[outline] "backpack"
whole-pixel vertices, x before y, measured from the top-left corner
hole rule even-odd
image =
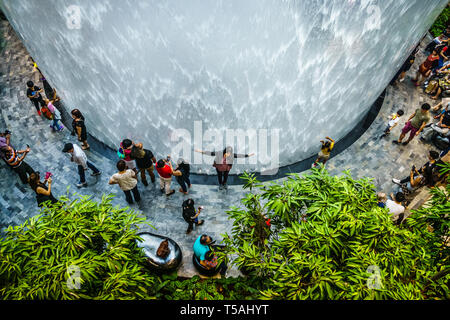
[[[118,149],[117,154],[120,159],[124,159],[125,157],[125,153],[123,147],[122,149],[122,145],[121,143]]]
[[[45,118],[49,119],[50,120],[54,119],[53,118],[53,115],[47,107],[43,107],[42,106],[41,111]]]

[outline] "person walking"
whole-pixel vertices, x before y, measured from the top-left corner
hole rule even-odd
[[[228,175],[232,167],[235,158],[245,158],[250,157],[254,155],[254,153],[248,154],[239,154],[233,153],[233,149],[231,146],[227,146],[223,151],[217,151],[209,152],[211,151],[194,150],[197,152],[207,155],[215,157],[213,165],[218,173],[219,190],[227,189],[227,181]]]
[[[429,111],[431,107],[428,103],[424,103],[420,109],[416,109],[414,113],[410,116],[402,130],[400,136],[398,140],[393,140],[393,144],[401,144],[406,145],[416,136],[420,134],[425,126],[430,120],[430,116]],[[410,135],[408,140],[402,143],[402,141],[405,136],[410,131]]]
[[[87,142],[87,130],[85,124],[85,119],[84,117],[78,109],[74,109],[71,111],[71,115],[73,119],[73,121],[72,125],[78,137],[78,140],[83,143],[82,144],[81,149],[86,150],[90,148],[89,144]]]
[[[132,193],[136,202],[140,202],[141,198],[137,186],[137,177],[136,173],[132,170],[127,168],[126,164],[124,160],[119,160],[116,165],[119,172],[112,175],[109,181],[109,184],[118,184],[122,191],[124,192],[126,200],[129,204],[133,204],[133,198],[131,194]]]
[[[194,205],[195,204],[193,199],[188,199],[182,202],[182,214],[183,218],[188,224],[188,228],[185,234],[189,234],[193,229],[194,224],[198,226],[202,225],[204,222],[204,220],[198,220],[198,216],[200,215],[202,209],[201,205],[198,209],[196,213],[196,211]]]
[[[21,150],[17,151],[13,148],[8,145],[2,148],[3,158],[7,165],[11,167],[18,175],[23,184],[28,184],[28,176],[35,172],[30,165],[27,164],[24,160],[27,155],[30,151],[29,145],[25,150]]]
[[[415,82],[415,86],[420,86],[425,79],[429,76],[434,68],[438,67],[439,63],[440,56],[436,49],[433,49],[432,53],[428,56],[426,60],[420,65],[415,78],[411,81]]]
[[[45,106],[45,102],[44,102],[41,94],[44,90],[40,88],[39,87],[34,85],[33,81],[28,81],[27,84],[27,93],[26,91],[27,96],[34,105],[40,117],[41,115],[41,111],[39,105],[39,104],[43,107]]]
[[[95,167],[95,165],[88,161],[86,155],[83,151],[78,145],[70,143],[66,143],[62,151],[62,152],[71,154],[71,161],[76,163],[78,167],[78,171],[80,179],[76,187],[86,187],[87,183],[85,177],[85,172],[89,167],[93,171],[91,175],[96,177],[102,173]]]
[[[170,160],[170,156],[168,156],[167,159],[163,160],[162,159],[157,162],[156,169],[160,178],[160,188],[161,192],[165,192],[166,196],[169,196],[176,192],[174,191],[176,190],[171,190],[170,187],[172,179],[173,174],[174,176],[174,171]]]
[[[55,108],[53,104],[56,100],[50,100],[46,98],[44,100],[46,107],[49,111],[51,113],[52,119],[51,118],[52,124],[49,126],[51,127],[53,131],[62,131],[64,127],[63,126],[63,125],[58,123],[58,122],[61,118],[61,117],[58,110]]]
[[[52,180],[50,176],[42,182],[40,182],[40,176],[39,172],[35,172],[30,175],[29,180],[29,184],[31,188],[36,194],[36,199],[39,207],[41,207],[50,200],[50,204],[55,204],[59,202],[53,195],[51,191]]]
[[[131,156],[132,154],[135,158],[136,164],[141,176],[141,180],[145,187],[149,185],[146,178],[146,171],[149,175],[152,183],[155,183],[155,175],[153,171],[154,167],[154,164],[156,164],[156,159],[151,151],[147,149],[144,149],[142,143],[140,143],[132,148]]]
[[[191,184],[189,176],[190,176],[190,167],[189,163],[185,160],[181,158],[177,160],[177,167],[175,170],[177,173],[175,174],[177,182],[178,182],[181,188],[179,190],[180,192],[185,194],[186,196],[188,193],[188,188],[191,188]],[[178,174],[179,171],[182,174]]]

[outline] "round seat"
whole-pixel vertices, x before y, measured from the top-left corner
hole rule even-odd
[[[142,248],[147,258],[148,266],[151,270],[161,273],[169,273],[174,271],[178,268],[181,263],[182,259],[182,253],[181,249],[177,243],[171,239],[158,235],[146,232],[136,234],[144,240],[142,241],[138,241],[137,245]],[[164,258],[157,256],[156,253],[162,241],[166,240],[167,238],[170,251],[170,253]]]
[[[216,275],[220,270],[219,266],[214,269],[208,269],[204,267],[204,266],[200,264],[200,261],[194,253],[192,257],[193,263],[196,269],[201,275],[208,276],[208,277]]]

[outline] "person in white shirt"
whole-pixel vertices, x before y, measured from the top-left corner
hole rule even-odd
[[[89,167],[93,171],[92,176],[97,176],[101,174],[101,173],[92,163],[88,161],[86,155],[82,149],[78,145],[70,143],[66,143],[62,152],[71,154],[71,161],[76,163],[78,166],[78,171],[80,178],[80,180],[76,187],[84,187],[88,185],[85,179],[85,172]]]
[[[403,215],[405,210],[405,208],[402,204],[402,203],[405,199],[405,195],[401,192],[397,192],[395,196],[391,193],[391,198],[394,200],[388,199],[386,202],[386,207],[392,215],[393,220],[398,224],[400,224],[403,219]]]
[[[109,179],[109,184],[118,184],[121,189],[125,194],[126,200],[129,204],[133,204],[133,199],[131,195],[131,191],[133,193],[134,199],[138,203],[141,199],[140,194],[137,187],[137,177],[135,171],[131,169],[127,169],[127,163],[123,160],[119,160],[117,163],[117,168],[119,172],[111,176],[110,181]]]
[[[379,138],[382,138],[388,135],[393,128],[397,125],[400,119],[400,117],[404,115],[404,111],[400,109],[395,113],[391,114],[391,115],[389,118],[388,125],[384,131],[383,135]]]

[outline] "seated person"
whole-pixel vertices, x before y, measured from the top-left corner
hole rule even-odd
[[[193,248],[194,254],[198,259],[201,265],[207,269],[212,269],[214,264],[214,256],[216,260],[218,259],[213,253],[213,257],[211,257],[212,252],[210,247],[214,242],[210,236],[203,234],[197,238],[194,244]],[[221,275],[225,275],[226,269],[227,269],[225,263],[219,265]],[[206,259],[209,262],[205,262]],[[207,253],[209,258],[207,258]],[[216,265],[217,266],[217,260]]]
[[[382,208],[384,208],[386,205],[387,198],[385,193],[380,192],[378,193],[377,194],[377,205]]]
[[[442,78],[438,80],[438,86],[436,90],[436,94],[435,95],[431,97],[431,99],[436,100],[438,99],[442,92],[444,92],[450,90],[450,73],[448,73]]]
[[[205,260],[200,260],[200,264],[205,268],[209,270],[213,269],[217,269],[219,270],[221,275],[224,276],[226,273],[227,267],[225,263],[223,261],[219,266],[217,261],[217,257],[212,251],[208,251],[205,255]]]
[[[402,188],[404,188],[411,193],[415,191],[425,184],[425,177],[417,171],[414,165],[413,165],[412,169],[411,169],[409,177],[407,177],[401,180],[396,179],[392,179],[392,181],[400,186],[400,188],[398,188],[397,192],[399,192],[403,190]]]
[[[386,207],[388,208],[389,212],[392,216],[393,220],[398,224],[400,224],[403,219],[405,208],[402,204],[402,203],[405,199],[405,195],[401,192],[397,192],[395,195],[391,193],[391,199],[386,200]]]
[[[193,246],[193,250],[195,255],[200,261],[205,260],[205,255],[210,249],[209,245],[213,243],[212,239],[210,236],[203,234],[197,238]]]
[[[439,159],[440,155],[437,151],[431,150],[429,153],[428,157],[429,161],[422,166],[419,170],[418,172],[424,175],[425,180],[424,183],[429,187],[433,187],[436,183],[440,181],[442,177],[442,175],[440,172],[441,167],[437,165],[445,163],[443,161]]]
[[[433,118],[439,118],[439,120],[436,124],[432,124],[428,127],[424,128],[424,129],[421,134],[420,139],[424,141],[431,141],[432,136],[436,132],[441,135],[446,137],[449,133],[450,129],[450,110],[447,105],[447,107],[443,110],[443,112]]]

